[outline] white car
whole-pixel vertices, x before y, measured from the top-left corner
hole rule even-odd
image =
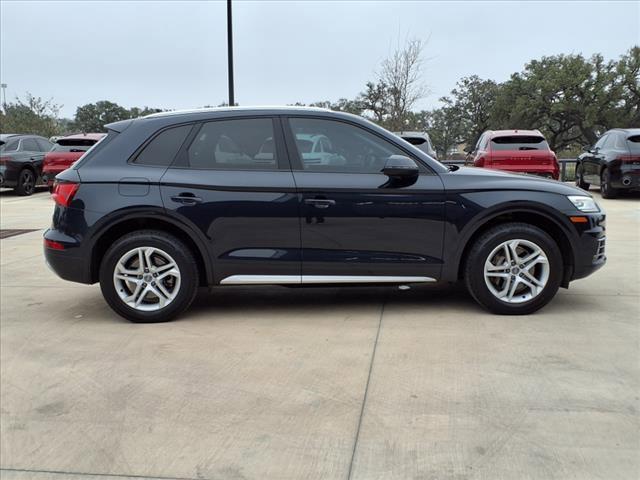
[[[307,165],[337,165],[342,166],[347,162],[343,156],[333,152],[333,147],[329,138],[324,135],[296,133],[296,142],[303,161]]]

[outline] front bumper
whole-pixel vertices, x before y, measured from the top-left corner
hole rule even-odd
[[[598,214],[580,215],[587,218],[589,222],[582,224],[575,224],[578,231],[578,237],[573,247],[574,253],[574,266],[571,280],[575,280],[586,277],[604,266],[606,262],[606,216],[603,212]]]

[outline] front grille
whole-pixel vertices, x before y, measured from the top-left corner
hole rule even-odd
[[[594,263],[603,260],[605,257],[605,243],[606,237],[600,237],[602,238],[598,239],[598,244],[597,248],[596,253],[593,258]]]

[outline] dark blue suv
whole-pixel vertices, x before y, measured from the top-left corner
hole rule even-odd
[[[591,196],[572,186],[539,178],[472,168],[446,167],[397,136],[357,116],[310,108],[234,108],[162,113],[108,125],[108,135],[70,169],[58,175],[53,195],[56,202],[52,226],[44,235],[46,260],[63,279],[90,284],[100,282],[105,299],[116,312],[135,322],[167,321],[188,308],[200,286],[265,284],[285,285],[396,284],[464,281],[473,297],[488,310],[502,314],[529,314],[546,304],[560,288],[604,265],[605,216]]]

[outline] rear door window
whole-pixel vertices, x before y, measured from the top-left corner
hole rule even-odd
[[[40,149],[35,140],[36,139],[30,138],[25,138],[27,139],[23,139],[22,144],[23,144],[22,149],[24,151],[34,152],[38,152],[41,150]]]
[[[13,152],[17,151],[18,149],[19,144],[19,140],[15,139],[11,140],[9,140],[5,143],[2,145],[0,145],[0,151],[4,153]]]
[[[255,118],[253,119],[236,119],[212,121],[203,124],[188,149],[186,161],[188,167],[195,169],[247,170],[276,170],[278,165],[278,156],[274,138],[273,120],[269,118]]]
[[[136,157],[133,163],[143,165],[168,167],[173,161],[185,140],[193,125],[181,125],[183,126],[173,127],[162,131],[153,138]]]
[[[548,142],[541,136],[525,136],[519,135],[517,136],[506,136],[496,137],[491,140],[492,148],[494,151],[515,150],[549,150]]]

